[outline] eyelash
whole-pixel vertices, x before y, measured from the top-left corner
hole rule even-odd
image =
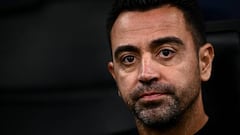
[[[174,49],[170,48],[161,48],[163,49],[158,49],[158,52],[157,50],[156,56],[161,59],[166,60],[170,59],[175,55],[176,51]],[[131,54],[124,54],[126,55],[122,55],[119,59],[122,64],[122,65],[129,66],[133,64],[134,64],[137,59],[137,57],[135,55]],[[166,53],[168,54],[163,54]]]
[[[123,63],[125,65],[129,65],[133,64],[136,59],[137,58],[133,55],[125,55],[120,58],[122,64]],[[133,60],[131,62],[127,62],[128,59],[129,61],[128,57],[129,58]]]
[[[156,54],[158,55],[162,58],[165,59],[169,59],[170,58],[176,53],[175,50],[167,48],[163,48],[165,49],[160,49],[158,53]],[[164,52],[165,53],[169,53],[167,55],[169,56],[165,56]]]

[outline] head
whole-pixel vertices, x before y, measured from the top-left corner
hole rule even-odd
[[[201,82],[209,80],[211,73],[211,67],[214,54],[212,46],[207,42],[204,33],[204,25],[196,1],[192,0],[116,0],[107,23],[107,27],[112,55],[112,60],[108,65],[109,70],[116,82],[121,96],[132,112],[137,120],[147,126],[154,127],[163,127],[167,125],[173,125],[189,110],[195,109],[202,103],[201,96]]]

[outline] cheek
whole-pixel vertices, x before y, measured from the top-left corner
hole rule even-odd
[[[183,66],[177,70],[176,71],[174,76],[176,77],[172,78],[173,82],[178,90],[177,93],[180,97],[190,97],[199,92],[196,91],[199,91],[201,82],[200,79],[200,77],[198,65],[196,61],[190,61]]]
[[[136,89],[137,81],[137,76],[135,72],[130,73],[126,73],[120,70],[119,70],[118,74],[117,72],[116,80],[118,87],[119,90],[123,98],[128,97],[128,95],[132,92],[135,87]]]

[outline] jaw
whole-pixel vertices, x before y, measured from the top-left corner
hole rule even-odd
[[[172,135],[176,135],[176,133],[179,135],[185,135],[185,133],[194,134],[200,130],[207,122],[208,121],[208,117],[205,112],[203,106],[202,97],[201,93],[200,93],[196,100],[189,107],[184,113],[180,115],[179,119],[176,121],[175,126],[166,126],[166,128],[160,128],[147,126],[140,121],[136,116],[135,119],[136,125],[140,135],[157,134],[163,134]]]

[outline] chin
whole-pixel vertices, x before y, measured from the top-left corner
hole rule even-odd
[[[134,112],[135,115],[138,120],[144,125],[148,127],[162,129],[160,128],[165,129],[169,128],[173,126],[177,123],[181,113],[182,113],[181,109],[179,109],[179,105],[177,101],[176,100],[172,100],[172,102],[168,102],[168,104],[162,104],[154,106],[148,107],[144,107],[136,106]]]

